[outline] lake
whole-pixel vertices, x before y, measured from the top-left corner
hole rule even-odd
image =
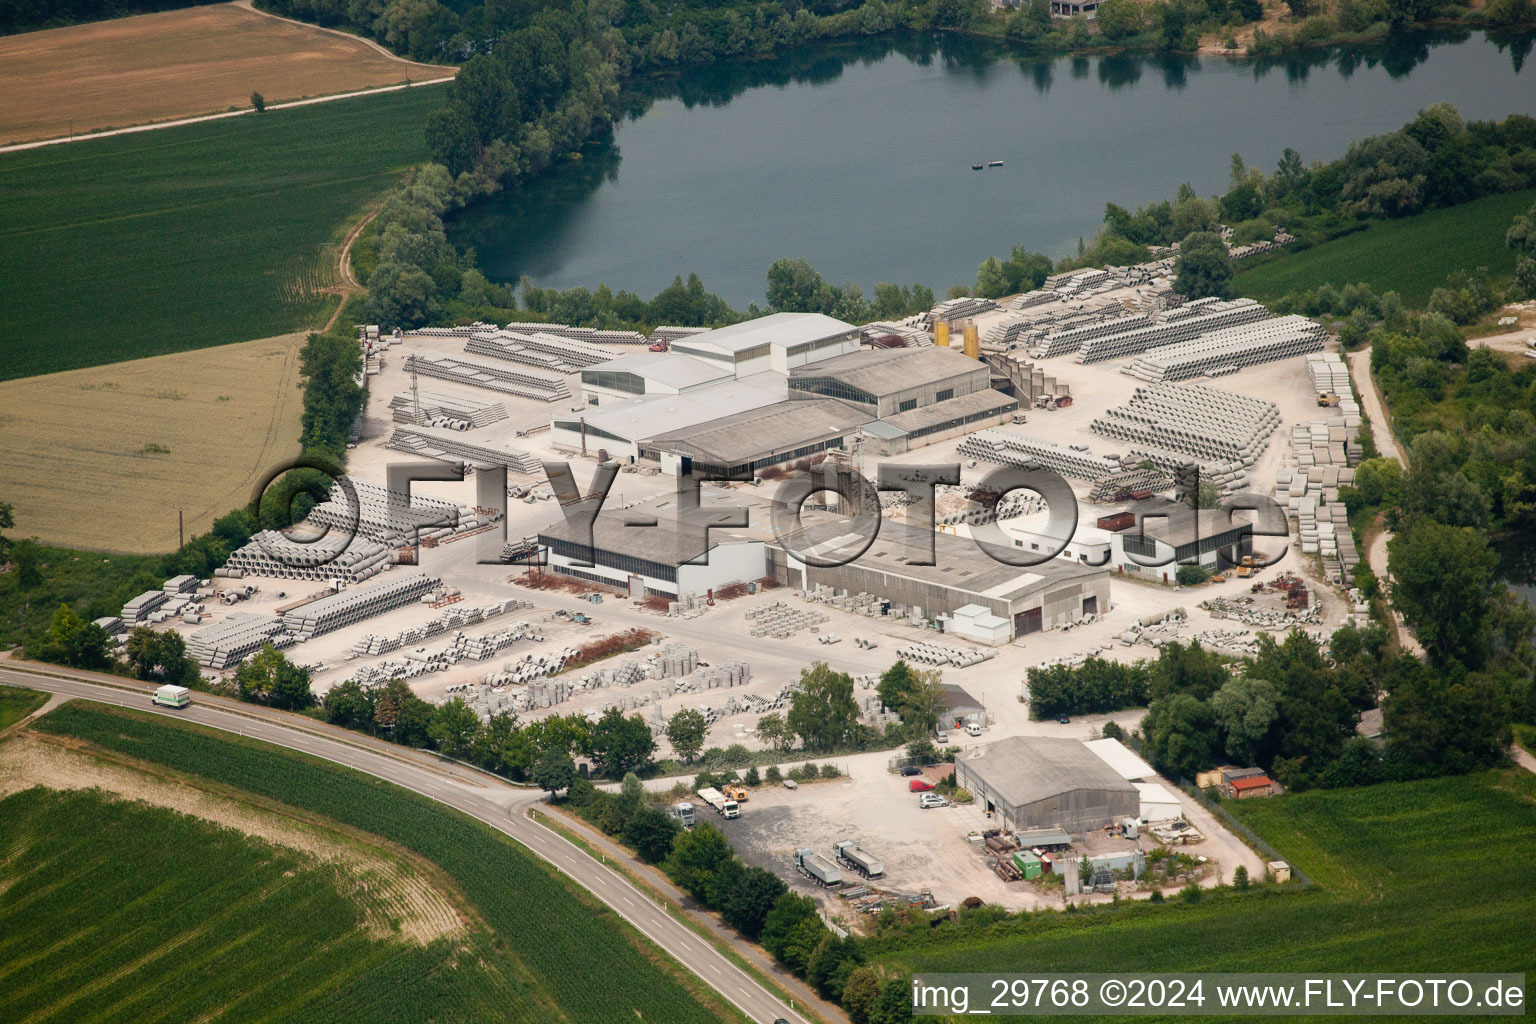
[[[1129,207],[1172,196],[1186,180],[1204,195],[1225,190],[1232,153],[1270,172],[1287,145],[1308,160],[1336,158],[1353,139],[1396,129],[1433,101],[1449,100],[1470,120],[1536,112],[1536,87],[1525,65],[1532,39],[1462,34],[1402,38],[1385,45],[1261,60],[1130,55],[1044,59],[1013,56],[1000,44],[959,37],[899,37],[811,47],[780,59],[719,65],[636,83],[631,113],[608,138],[518,190],[474,206],[450,223],[451,240],[477,249],[483,269],[494,279],[560,287],[608,285],[649,297],[679,274],[699,273],[705,285],[739,308],[764,296],[766,267],[780,256],[803,257],[834,282],[921,282],[937,289],[974,281],[978,263],[1017,244],[1062,257],[1099,227],[1107,200]],[[972,164],[995,160],[1005,166],[973,172]]]

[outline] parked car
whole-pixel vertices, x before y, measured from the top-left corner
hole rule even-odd
[[[900,769],[900,775],[904,777],[916,776],[922,774],[922,768],[914,765],[908,765]]]
[[[1070,717],[1064,713],[1057,716],[1058,723],[1063,725],[1070,724]]]
[[[935,788],[933,783],[923,778],[913,778],[909,783],[909,792],[925,792],[933,790]]]
[[[945,797],[936,793],[928,792],[923,792],[919,798],[919,807],[922,809],[927,809],[947,806],[949,802]]]
[[[935,742],[941,746],[948,744],[949,738],[947,731],[941,730],[937,730],[935,733]]]
[[[982,729],[980,725],[975,723],[969,723],[965,728],[966,734],[971,737],[980,737],[982,734]]]

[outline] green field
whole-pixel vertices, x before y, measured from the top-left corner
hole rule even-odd
[[[1513,218],[1536,202],[1536,188],[1520,192],[1483,198],[1460,206],[1437,210],[1398,220],[1373,220],[1365,230],[1297,252],[1276,257],[1238,274],[1233,283],[1237,293],[1265,301],[1314,289],[1326,282],[1337,287],[1350,283],[1367,282],[1376,293],[1397,290],[1409,307],[1424,308],[1432,291],[1454,271],[1486,266],[1494,276],[1513,274],[1515,253],[1504,245],[1504,236]]]
[[[0,732],[40,707],[46,702],[48,695],[38,691],[5,685],[0,685]]]
[[[112,957],[140,956],[178,941],[194,970],[166,973],[165,962],[69,956],[65,947],[51,973],[25,976],[54,1001],[125,963],[128,977],[109,983],[140,1003],[114,1019],[185,1021],[199,1019],[221,972],[233,974],[227,990],[240,993],[239,979],[268,993],[240,1002],[220,1020],[383,1022],[471,1021],[586,1022],[653,1021],[686,1024],[743,1019],[676,965],[658,955],[611,911],[583,896],[520,847],[485,826],[380,780],[294,752],[132,712],[75,702],[38,721],[37,730],[87,740],[96,746],[296,808],[303,813],[381,838],[440,867],[484,925],[467,939],[439,940],[423,948],[355,939],[356,914],[324,905],[325,893],[279,874],[284,912],[242,915],[239,894],[269,890],[272,876],[259,861],[229,872],[227,854],[183,845],[157,827],[152,840],[123,848],[135,870],[114,870],[117,849],[68,828],[60,842],[82,844],[68,858],[63,884],[41,886],[55,908],[40,916],[14,885],[0,897],[0,935],[10,936],[18,903],[23,922],[67,938],[67,927],[30,919],[67,913],[88,938],[97,931],[89,914],[65,909],[78,899],[100,914],[126,904],[124,926],[109,946]],[[0,851],[15,849],[9,808],[0,804]],[[7,1006],[7,986],[0,976],[0,1021],[28,1019]],[[194,957],[206,947],[223,950],[218,972]],[[50,939],[41,932],[15,949],[50,950]],[[264,973],[283,960],[292,962],[280,985]],[[158,864],[186,873],[187,885],[150,869]],[[94,1018],[72,1013],[46,1019],[83,1021]],[[289,886],[308,903],[288,900]]]
[[[1,380],[273,336],[311,326],[334,307],[334,253],[350,221],[391,183],[393,174],[428,157],[423,131],[427,114],[442,102],[443,86],[433,86],[187,126],[47,147],[0,157],[0,308],[6,311],[7,342]]]
[[[963,926],[879,939],[872,955],[904,969],[1062,973],[1102,971],[1188,972],[1536,971],[1536,947],[1530,940],[1530,922],[1536,910],[1536,859],[1528,854],[1536,840],[1536,775],[1512,769],[1469,776],[1336,791],[1313,792],[1224,804],[1318,883],[1313,889],[1263,887],[1186,905],[1176,899],[1159,907],[1142,901],[1081,913],[1040,913],[969,931]]]

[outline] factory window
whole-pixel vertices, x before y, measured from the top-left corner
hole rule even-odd
[[[764,344],[740,350],[735,355],[735,362],[741,362],[763,357],[769,355],[770,347],[768,344]]]
[[[676,583],[676,567],[662,564],[639,557],[602,549],[596,549],[564,539],[540,534],[540,542],[546,545],[553,554],[579,561],[587,562],[628,573],[641,575]]]
[[[917,408],[917,399],[905,399],[900,402],[898,406],[898,412],[904,412],[911,411]]]
[[[581,376],[583,385],[610,389],[636,395],[644,395],[646,392],[644,379],[637,375],[623,371],[599,370],[583,370]]]
[[[993,418],[1011,410],[1007,408],[997,408],[976,413],[909,431],[909,438],[918,438],[931,434],[952,429],[982,420]]]
[[[954,388],[947,388],[936,391],[935,402],[941,402],[949,400],[954,397]]]
[[[869,405],[877,404],[875,397],[858,389],[854,388],[835,378],[826,377],[808,378],[793,378],[789,382],[790,390],[851,401]]]

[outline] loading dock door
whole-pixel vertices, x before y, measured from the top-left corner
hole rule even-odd
[[[1098,610],[1097,603],[1097,595],[1084,598],[1082,607],[1083,615],[1096,614]]]
[[[1016,634],[1021,636],[1040,631],[1043,629],[1042,609],[1038,607],[1026,611],[1016,616]]]

